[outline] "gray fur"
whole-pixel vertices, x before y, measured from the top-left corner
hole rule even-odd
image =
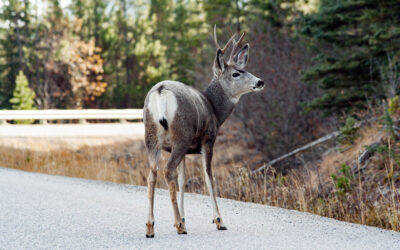
[[[241,95],[249,92],[261,90],[257,83],[263,82],[258,78],[243,70],[248,58],[249,45],[247,44],[239,51],[240,55],[234,55],[236,63],[229,65],[223,60],[223,54],[219,48],[214,61],[214,78],[203,92],[197,90],[180,82],[172,81],[164,81],[157,84],[150,90],[145,100],[144,107],[145,141],[149,157],[150,171],[148,183],[150,207],[146,235],[150,237],[154,235],[153,226],[154,221],[153,212],[153,206],[155,179],[161,149],[172,153],[164,169],[164,176],[168,184],[171,196],[171,200],[174,211],[175,223],[178,233],[186,233],[184,218],[180,217],[176,199],[176,192],[177,176],[176,169],[186,154],[202,154],[203,164],[214,208],[214,220],[221,231],[226,229],[220,217],[213,190],[211,162],[214,143],[220,127],[233,110]],[[160,106],[160,102],[177,104],[175,110],[169,105],[156,108],[156,104]],[[162,118],[153,119],[155,114],[163,114]],[[180,179],[184,178],[184,172]],[[165,98],[168,94],[169,99]]]
[[[206,89],[205,88],[204,94],[207,98],[213,108],[212,112],[218,122],[218,125],[221,126],[226,119],[232,112],[235,105],[231,100],[231,97],[227,95],[220,83],[217,81],[212,81]]]

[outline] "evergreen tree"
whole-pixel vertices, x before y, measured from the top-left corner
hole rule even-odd
[[[79,34],[80,38],[86,42],[94,38],[96,46],[102,46],[101,36],[103,31],[102,24],[108,22],[108,16],[106,12],[107,4],[108,1],[102,0],[72,0],[70,7],[70,9],[76,18],[80,19],[82,23],[82,29]]]
[[[10,100],[13,109],[18,110],[28,110],[37,109],[34,105],[35,93],[29,87],[28,81],[26,77],[22,71],[19,71],[19,73],[16,79],[15,89],[13,93],[13,97]],[[33,123],[33,120],[22,120],[20,121],[16,121],[16,123]]]
[[[105,72],[109,86],[108,90],[102,101],[105,102],[111,102],[114,107],[122,108],[133,107],[141,107],[147,92],[151,87],[156,82],[167,78],[167,72],[171,72],[165,56],[166,48],[165,44],[154,34],[157,26],[155,15],[150,15],[150,5],[146,3],[140,3],[130,0],[117,0],[110,12],[110,25],[103,28],[102,38],[103,49],[103,53],[105,61]]]
[[[194,0],[188,1],[154,0],[147,3],[140,3],[130,0],[117,0],[111,7],[108,25],[103,25],[103,30],[101,38],[102,54],[105,60],[104,68],[106,77],[109,84],[109,88],[106,94],[102,99],[103,103],[111,102],[116,107],[122,108],[131,107],[141,107],[147,91],[158,81],[165,79],[178,80],[192,85],[195,81],[194,68],[199,57],[199,52],[201,48],[201,42],[210,30],[205,27],[201,4]]]
[[[37,109],[34,105],[35,94],[34,91],[29,88],[29,84],[27,79],[23,72],[19,70],[19,73],[16,79],[16,86],[13,92],[13,98],[10,99],[10,103],[12,104],[12,108],[16,110],[26,110]]]
[[[27,66],[28,62],[25,54],[26,50],[29,45],[29,39],[32,34],[30,24],[31,20],[30,9],[30,2],[27,0],[22,1],[18,0],[6,0],[0,9],[0,30],[0,108],[9,108],[9,99],[12,95],[12,90],[14,89],[15,79],[19,70],[27,70]]]
[[[324,110],[326,114],[339,113],[367,107],[367,101],[371,103],[384,97],[383,85],[380,72],[387,64],[388,54],[393,55],[395,61],[400,60],[400,3],[395,0],[380,1],[376,0],[322,0],[319,11],[313,15],[305,16],[301,32],[312,39],[313,45],[319,48],[318,53],[314,58],[314,66],[308,69],[304,74],[304,80],[313,83],[318,83],[323,92],[322,96],[313,100],[307,107],[316,108]]]
[[[166,18],[168,16],[169,21],[165,24],[163,30],[157,25],[157,34],[160,40],[164,43],[167,48],[166,53],[166,58],[171,66],[171,70],[167,78],[178,80],[187,84],[194,84],[195,79],[194,68],[200,56],[201,42],[211,30],[208,26],[203,25],[204,21],[201,16],[201,12],[202,6],[198,3],[194,1],[188,1],[178,0],[175,2],[170,2],[172,7],[170,12],[167,10],[164,16],[161,20]],[[157,15],[157,20],[159,19]]]
[[[227,27],[229,31],[234,32],[240,29],[239,21],[240,15],[240,9],[239,5],[243,7],[243,0],[237,0],[233,1],[229,0],[205,0],[204,3],[204,9],[207,15],[207,22],[211,24],[217,24],[220,30],[225,30],[225,32]],[[232,28],[234,24],[238,25],[235,30]]]
[[[257,21],[263,21],[267,23],[271,26],[277,28],[282,28],[295,13],[295,6],[296,0],[250,0],[247,4],[246,16],[250,19]]]

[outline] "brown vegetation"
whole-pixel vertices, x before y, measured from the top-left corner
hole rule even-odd
[[[305,164],[298,168],[294,168],[284,173],[270,166],[264,173],[251,174],[251,169],[261,161],[262,157],[256,154],[249,154],[252,150],[239,143],[230,133],[220,135],[215,148],[214,165],[214,178],[216,183],[218,196],[244,201],[253,202],[313,213],[341,220],[400,231],[399,191],[400,185],[400,171],[398,163],[389,156],[394,154],[400,143],[389,142],[389,137],[383,135],[380,140],[382,144],[394,149],[393,152],[373,154],[363,166],[357,166],[357,160],[361,152],[376,139],[376,135],[382,134],[377,124],[361,129],[360,136],[351,147],[334,148],[319,161]],[[145,185],[148,172],[145,148],[142,141],[118,141],[111,144],[98,143],[98,146],[82,146],[78,148],[69,148],[65,138],[59,143],[54,139],[39,139],[38,144],[45,148],[51,145],[51,150],[40,150],[26,147],[21,149],[16,142],[27,143],[22,138],[14,140],[14,146],[5,146],[6,139],[2,141],[3,146],[0,146],[0,165],[28,171],[139,185]],[[187,179],[186,192],[207,194],[199,156],[187,156]],[[335,182],[331,175],[335,174],[338,178],[346,175],[338,171],[343,163],[350,167],[350,173],[348,186]],[[157,188],[167,188],[161,174],[158,176]],[[168,154],[163,152],[161,165],[165,164]],[[88,144],[92,144],[94,140],[88,140]]]

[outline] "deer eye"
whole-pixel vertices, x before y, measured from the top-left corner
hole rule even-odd
[[[232,74],[233,77],[236,78],[240,76],[240,74],[235,72],[235,73]]]

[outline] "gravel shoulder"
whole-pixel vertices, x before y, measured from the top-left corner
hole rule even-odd
[[[348,223],[300,212],[256,204],[223,199],[218,199],[222,217],[228,228],[228,231],[217,231],[212,222],[212,210],[209,198],[201,195],[185,194],[185,207],[187,235],[177,235],[173,223],[173,215],[168,192],[164,190],[157,190],[155,200],[155,239],[145,239],[145,223],[147,212],[147,199],[146,188],[136,186],[25,172],[0,167],[0,249],[97,249],[101,248],[134,249],[170,249],[174,248],[195,249],[356,249],[400,249],[400,233],[376,228]]]

